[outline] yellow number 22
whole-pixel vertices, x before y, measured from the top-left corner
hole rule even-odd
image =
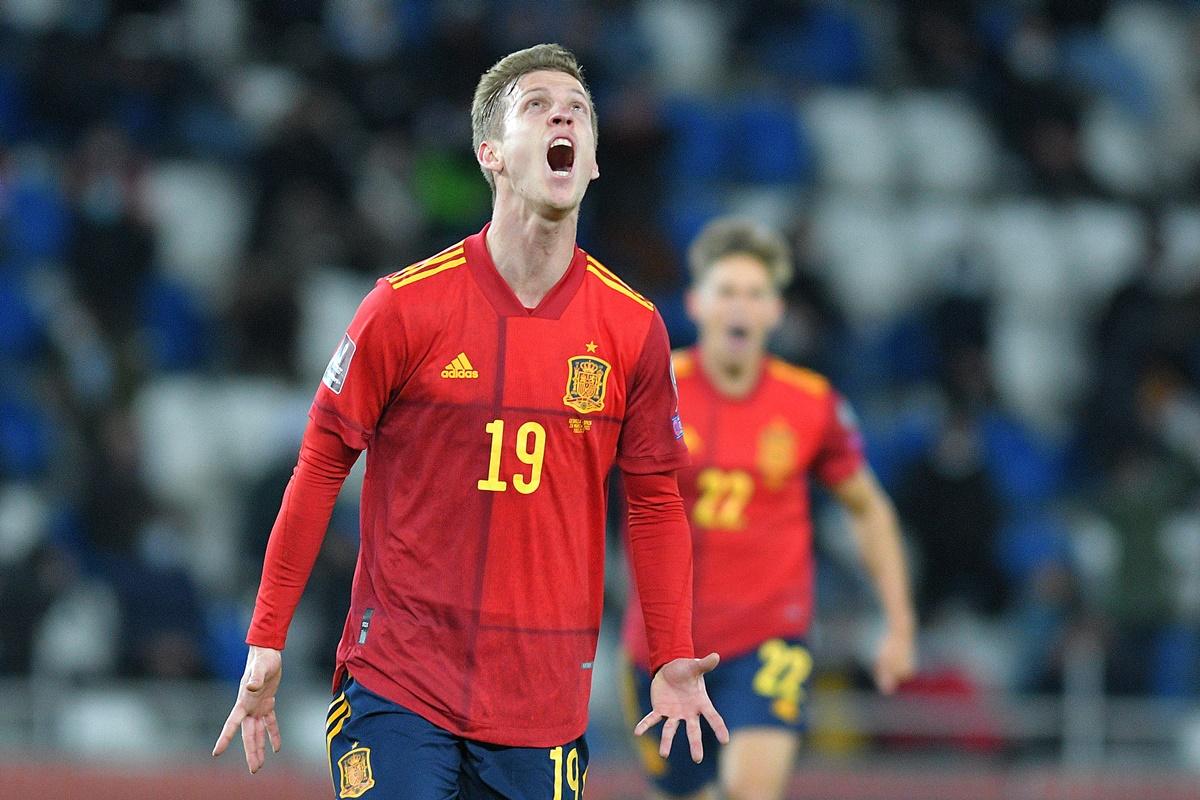
[[[513,486],[520,494],[529,494],[537,490],[540,485],[544,460],[546,440],[546,430],[537,422],[529,421],[521,425],[517,431],[515,447],[517,458],[523,463],[531,467],[529,477],[519,473],[512,476]],[[506,492],[508,484],[499,477],[500,472],[505,422],[500,418],[486,424],[485,430],[491,437],[491,441],[488,474],[486,478],[478,480],[477,485],[480,491]]]

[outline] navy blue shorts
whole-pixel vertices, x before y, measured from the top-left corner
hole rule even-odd
[[[477,800],[496,798],[516,800],[576,800],[583,797],[589,753],[584,737],[553,748],[508,747],[464,739],[436,726],[415,713],[372,692],[350,678],[330,706],[327,721],[327,748],[336,799],[364,797],[368,800]]]
[[[806,726],[804,702],[813,665],[812,658],[803,640],[776,638],[741,656],[720,663],[718,668],[704,677],[708,694],[732,734],[739,728],[772,727],[800,733]],[[658,754],[661,732],[657,727],[634,740],[643,770],[659,792],[668,795],[683,796],[695,793],[716,780],[720,745],[706,720],[700,719],[705,757],[699,765],[692,762],[685,726],[679,725],[668,760],[664,761]],[[625,678],[625,698],[626,716],[631,728],[650,711],[651,675],[630,663]]]

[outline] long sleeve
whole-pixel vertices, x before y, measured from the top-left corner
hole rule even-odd
[[[347,446],[338,434],[310,420],[302,440],[298,462],[284,494],[279,513],[270,535],[252,621],[246,639],[247,644],[283,650],[288,627],[317,557],[340,489],[360,451]]]
[[[694,658],[692,635],[692,544],[689,526],[674,472],[638,474],[623,471],[628,507],[629,561],[640,599],[649,647],[651,673],[655,672],[664,664],[676,658]]]

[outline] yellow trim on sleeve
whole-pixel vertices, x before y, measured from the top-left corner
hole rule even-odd
[[[401,278],[390,279],[393,288],[398,289],[433,276],[447,270],[457,268],[466,262],[466,257],[460,257],[431,268],[409,274]]]
[[[436,255],[410,265],[387,276],[388,281],[394,281],[426,268],[431,267],[463,254],[463,242],[460,243]]]
[[[776,379],[815,395],[823,395],[830,391],[830,383],[825,377],[809,369],[792,365],[778,359],[771,359],[768,363],[768,373]]]
[[[608,277],[590,262],[587,267],[587,271],[595,276],[603,283],[610,288],[619,293],[624,295],[650,310],[654,310],[654,305],[649,301],[624,285],[619,279],[615,280]]]

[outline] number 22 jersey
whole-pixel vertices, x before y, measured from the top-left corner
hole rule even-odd
[[[807,633],[813,610],[814,566],[808,476],[813,475],[829,487],[849,478],[864,465],[861,438],[849,407],[823,376],[772,357],[765,358],[758,384],[746,398],[734,399],[721,394],[703,372],[697,349],[677,353],[673,361],[692,465],[679,473],[679,486],[691,523],[694,562],[693,637],[696,653],[718,652],[724,658],[736,658],[774,637],[802,637]],[[624,644],[633,661],[646,669],[649,658],[644,625],[637,612],[636,592],[625,619]]]
[[[336,683],[347,669],[360,684],[460,736],[514,746],[553,746],[583,734],[602,605],[607,475],[614,463],[630,474],[669,472],[688,464],[671,376],[667,333],[654,306],[578,247],[566,273],[534,310],[524,307],[497,271],[486,249],[486,229],[438,255],[381,279],[360,307],[328,367],[310,414],[314,424],[337,434],[349,448],[368,450],[361,510],[361,542],[348,617],[338,650]],[[661,655],[665,658],[693,655],[686,621]]]

